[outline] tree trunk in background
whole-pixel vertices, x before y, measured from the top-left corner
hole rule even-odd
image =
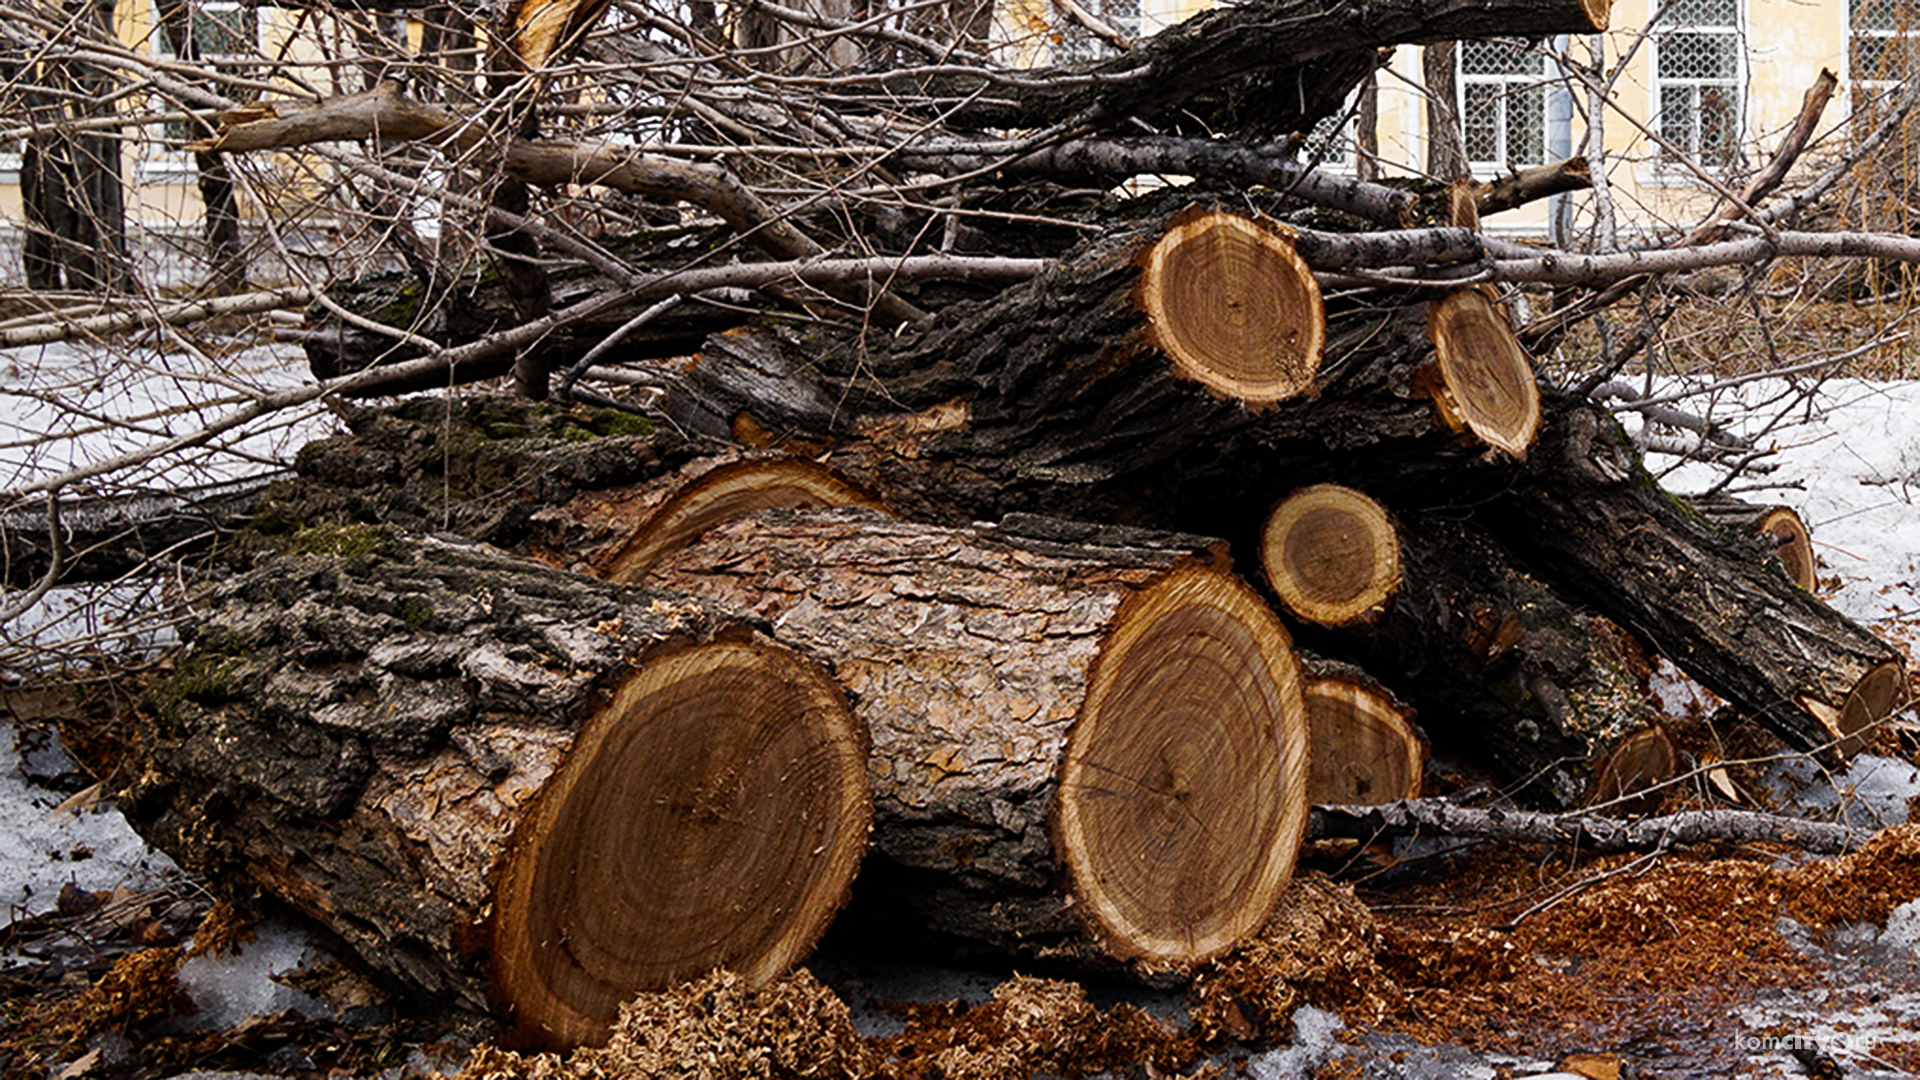
[[[124,291],[132,286],[132,271],[127,255],[120,139],[114,134],[80,134],[54,130],[28,138],[21,163],[21,190],[28,231],[23,251],[23,271],[29,288],[52,291]],[[49,94],[25,93],[25,104],[45,128],[56,129],[66,121],[84,119],[113,107],[87,104],[106,98],[116,84],[110,76],[67,65],[66,61],[45,61],[40,75],[47,86],[74,92],[71,101]],[[78,0],[67,7],[70,17],[94,19],[110,32],[113,15],[112,3]]]
[[[241,241],[237,194],[230,166],[225,156],[217,153],[195,153],[194,160],[203,207],[202,229],[212,292],[231,293],[244,289],[248,270]],[[162,0],[155,8],[165,39],[179,60],[195,65],[201,61],[200,42],[192,35],[192,6],[183,0]],[[213,126],[189,123],[193,139],[215,134]]]
[[[1379,82],[1377,73],[1365,79],[1358,90],[1359,100],[1355,124],[1354,176],[1364,182],[1374,182],[1380,177],[1378,128],[1379,120]]]
[[[1425,168],[1428,175],[1439,180],[1460,179],[1469,175],[1457,102],[1458,42],[1448,41],[1425,45],[1422,57],[1423,78],[1426,94],[1428,138]]]

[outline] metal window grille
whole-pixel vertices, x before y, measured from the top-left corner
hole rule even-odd
[[[1303,161],[1317,161],[1321,167],[1340,169],[1348,168],[1353,164],[1354,144],[1353,100],[1351,95],[1338,111],[1317,121],[1306,137],[1300,156]]]
[[[1544,163],[1546,144],[1546,81],[1550,73],[1546,55],[1519,42],[1492,40],[1460,42],[1459,107],[1466,155],[1471,166],[1500,168]]]
[[[1733,165],[1737,155],[1744,96],[1744,67],[1738,20],[1738,0],[1677,0],[1666,12],[1653,37],[1654,53],[1656,130],[1676,150],[1711,168]]]
[[[1885,91],[1906,79],[1914,69],[1913,58],[1916,47],[1920,45],[1920,11],[1914,0],[1850,0],[1848,73],[1855,90]]]
[[[1056,5],[1054,12],[1054,39],[1052,47],[1052,63],[1061,64],[1106,58],[1117,54],[1118,50],[1113,44],[1088,29],[1065,8]],[[1077,0],[1079,6],[1118,33],[1133,38],[1139,37],[1142,30],[1142,0]]]
[[[260,9],[231,0],[186,0],[188,42],[170,40],[176,29],[161,16],[159,3],[153,5],[149,43],[155,57],[190,58],[197,62],[258,56]],[[166,172],[185,168],[185,157],[178,148],[206,133],[199,127],[183,121],[169,121],[155,128],[144,168]],[[163,103],[163,108],[178,108],[175,103]]]

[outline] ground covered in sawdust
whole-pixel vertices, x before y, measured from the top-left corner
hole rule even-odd
[[[1258,940],[1200,973],[1188,994],[1184,1016],[1155,1015],[1129,1004],[1098,1006],[1078,983],[1022,976],[1006,979],[983,1004],[890,1003],[899,1031],[883,1038],[859,1033],[848,1002],[805,970],[758,990],[725,973],[629,1003],[607,1045],[566,1055],[523,1054],[482,1045],[462,1073],[477,1080],[596,1080],[607,1077],[858,1077],[997,1080],[1035,1076],[1220,1076],[1237,1072],[1238,1060],[1289,1041],[1296,1009],[1308,1004],[1340,1015],[1349,1041],[1384,1032],[1549,1061],[1659,1059],[1684,1043],[1694,1068],[1714,1046],[1729,1076],[1739,1074],[1741,1037],[1791,1033],[1744,1030],[1733,1009],[1768,988],[1811,988],[1819,976],[1777,929],[1783,917],[1815,930],[1861,921],[1884,923],[1897,905],[1920,896],[1920,824],[1888,828],[1856,854],[1811,860],[1781,850],[1581,859],[1491,850],[1452,858],[1420,882],[1360,891],[1313,872],[1295,881],[1278,916]],[[116,1067],[101,1059],[67,1077],[157,1077],[211,1065],[308,1075],[377,1075],[397,1060],[396,1047],[431,1030],[397,1025],[373,1032],[287,1018],[242,1035],[166,1034],[159,1025],[181,1009],[178,944],[130,948],[100,974],[9,1001],[0,1048],[8,1077],[45,1077],[78,1060],[105,1035],[143,1049]],[[220,904],[196,928],[203,947],[244,948],[244,919]],[[1885,1062],[1916,1064],[1914,1044],[1876,1047]],[[1335,1057],[1319,1075],[1358,1074],[1354,1060]]]
[[[1194,985],[1188,1022],[1176,1026],[1125,1004],[1101,1010],[1073,983],[1016,976],[982,1006],[907,1008],[905,1032],[887,1039],[857,1034],[846,1003],[804,971],[757,992],[727,974],[631,1003],[607,1046],[566,1057],[482,1051],[468,1074],[493,1080],[587,1080],[598,1077],[857,1076],[1000,1080],[1045,1073],[1077,1078],[1116,1069],[1127,1075],[1219,1075],[1222,1048],[1285,1042],[1293,1010],[1308,1003],[1340,1014],[1353,1037],[1369,1029],[1561,1062],[1644,1056],[1654,1060],[1684,1041],[1698,1067],[1701,1046],[1721,1047],[1729,1068],[1739,1067],[1741,1036],[1779,1033],[1744,1031],[1731,1008],[1767,987],[1811,987],[1817,975],[1775,928],[1783,916],[1815,929],[1860,921],[1884,922],[1897,904],[1920,896],[1920,826],[1899,826],[1848,857],[1786,865],[1778,853],[1606,858],[1578,863],[1498,853],[1461,862],[1434,883],[1361,902],[1349,888],[1310,877],[1295,883],[1283,912],[1260,940],[1204,972]],[[1912,1046],[1891,1046],[1881,1056],[1912,1057]]]

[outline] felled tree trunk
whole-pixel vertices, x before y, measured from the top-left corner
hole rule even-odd
[[[1797,748],[1850,754],[1905,695],[1902,662],[1890,646],[1793,583],[1776,560],[1748,536],[1713,526],[1659,488],[1618,424],[1596,405],[1561,403],[1549,411],[1551,421],[1522,481],[1503,495],[1485,518],[1514,551],[1576,598],[1638,635],[1694,678]]]
[[[713,337],[662,403],[680,428],[714,436],[797,438],[833,448],[835,464],[905,515],[950,523],[994,518],[1014,509],[1156,523],[1155,497],[1137,495],[1143,474],[1163,466],[1166,487],[1178,488],[1220,466],[1230,482],[1244,482],[1249,464],[1265,477],[1351,468],[1390,478],[1420,462],[1415,481],[1454,476],[1490,448],[1476,427],[1457,428],[1437,403],[1445,396],[1455,414],[1501,418],[1509,447],[1523,446],[1539,415],[1531,367],[1517,347],[1437,364],[1427,305],[1382,309],[1351,304],[1329,316],[1296,239],[1277,227],[1221,211],[1193,208],[1083,248],[1042,275],[980,304],[950,310],[885,341],[766,326]],[[1482,303],[1477,315],[1495,321],[1477,340],[1510,334],[1495,307]],[[1533,414],[1470,403],[1492,392],[1508,404],[1534,402]],[[1371,236],[1340,256],[1365,259],[1386,240]]]
[[[1653,715],[1636,662],[1637,645],[1622,631],[1564,601],[1552,588],[1521,571],[1496,543],[1477,527],[1436,517],[1411,517],[1399,532],[1401,579],[1397,591],[1370,617],[1332,626],[1301,628],[1301,639],[1316,651],[1352,660],[1416,708],[1435,747],[1490,768],[1515,785],[1510,794],[1525,801],[1562,809],[1582,805],[1597,789],[1595,778],[1620,743],[1646,728]]]
[[[1401,584],[1400,533],[1384,509],[1364,493],[1340,485],[1324,484],[1301,489],[1278,502],[1262,526],[1258,557],[1268,585],[1297,619],[1335,627],[1377,615]]]
[[[142,774],[124,808],[143,836],[210,881],[284,902],[325,928],[361,961],[430,1001],[478,1013],[492,1007],[528,1041],[564,1046],[599,1040],[625,998],[725,967],[767,981],[804,957],[840,906],[867,844],[866,744],[839,688],[817,663],[763,639],[747,616],[703,600],[617,587],[470,548],[392,537],[379,530],[314,528],[293,538],[294,546],[332,553],[279,556],[199,597],[184,631],[190,646],[156,694],[153,720],[137,744]]]
[[[1287,633],[1260,600],[1191,538],[1034,519],[988,528],[944,529],[848,510],[761,513],[718,526],[657,565],[652,581],[742,605],[769,619],[779,639],[829,664],[873,737],[874,852],[860,882],[860,925],[903,921],[974,950],[1150,972],[1183,969],[1225,950],[1263,924],[1291,872],[1306,808],[1307,733],[1298,666]]]
[[[1747,536],[1752,536],[1778,557],[1789,578],[1803,590],[1813,591],[1817,583],[1817,558],[1813,549],[1810,531],[1799,513],[1787,506],[1754,504],[1730,497],[1721,496],[1710,498],[1689,498],[1685,502],[1704,519]]]

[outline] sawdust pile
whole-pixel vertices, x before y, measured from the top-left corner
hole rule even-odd
[[[895,1075],[940,1077],[946,1080],[1023,1080],[1041,1072],[1074,1078],[1149,1065],[1161,1076],[1189,1067],[1199,1056],[1198,1042],[1190,1036],[1165,1029],[1140,1009],[1123,1004],[1105,1011],[1092,1004],[1080,984],[1017,975],[997,988],[989,1002],[966,1011],[942,1006],[914,1009],[906,1032],[887,1041]]]
[[[522,1055],[490,1048],[479,1050],[462,1073],[477,1080],[587,1080],[610,1076],[639,1076],[677,1080],[719,1080],[749,1077],[858,1077],[875,1075],[882,1063],[875,1048],[854,1030],[847,1005],[803,970],[756,990],[734,973],[718,971],[696,982],[659,993],[645,994],[624,1006],[607,1045],[562,1057],[554,1054]]]
[[[1270,922],[1257,937],[1202,972],[1194,981],[1192,1017],[1198,1037],[1210,1043],[1224,1037],[1245,1041],[1263,1037],[1285,1038],[1293,1011],[1306,1003],[1337,1011],[1350,1023],[1373,1024],[1404,1006],[1401,988],[1379,963],[1382,940],[1377,920],[1347,886],[1317,878],[1300,877],[1291,882]]]
[[[94,1035],[107,1032],[122,1033],[140,1024],[194,1012],[194,1007],[177,980],[183,954],[179,947],[141,949],[121,957],[105,976],[92,985],[78,999],[56,1005],[44,1019],[63,1052],[70,1052]]]
[[[1787,867],[1763,854],[1759,859],[1669,854],[1658,858],[1617,856],[1548,871],[1541,864],[1512,854],[1491,858],[1481,873],[1442,883],[1410,913],[1382,926],[1381,964],[1407,994],[1408,1007],[1391,1024],[1432,1043],[1445,1040],[1548,1056],[1598,1045],[1616,1045],[1654,1030],[1729,1047],[1736,1045],[1730,1006],[1761,987],[1816,986],[1815,973],[1777,931],[1782,915],[1816,928],[1857,921],[1884,922],[1894,907],[1920,896],[1920,824],[1885,829],[1858,853]]]

